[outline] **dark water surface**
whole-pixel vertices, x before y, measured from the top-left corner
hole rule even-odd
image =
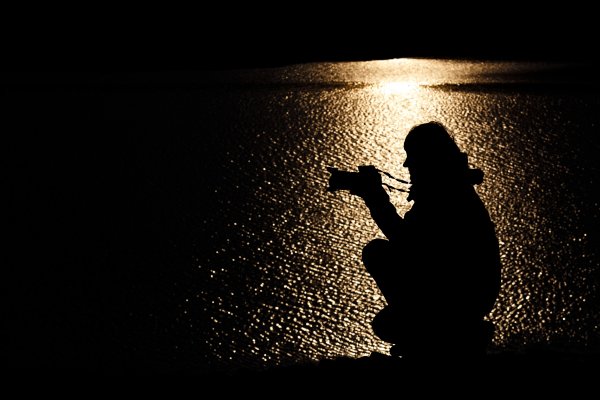
[[[392,60],[359,63],[311,64],[275,69],[214,73],[186,94],[173,95],[168,92],[149,93],[159,110],[173,115],[164,138],[155,143],[166,161],[170,145],[185,178],[141,164],[140,175],[149,174],[144,189],[170,198],[169,207],[191,201],[183,210],[161,210],[193,226],[192,250],[178,267],[188,280],[159,287],[178,300],[175,314],[160,316],[178,322],[155,321],[165,328],[163,344],[181,345],[176,338],[185,329],[186,347],[197,354],[199,364],[260,367],[343,356],[358,357],[377,351],[386,353],[389,345],[375,338],[369,322],[385,302],[360,261],[361,247],[380,234],[362,203],[346,193],[327,194],[327,165],[351,170],[362,164],[371,164],[407,180],[402,143],[411,126],[431,120],[441,121],[452,131],[460,147],[469,154],[471,164],[483,169],[487,179],[478,189],[497,227],[503,265],[501,294],[489,318],[498,326],[493,347],[501,351],[539,343],[576,348],[599,344],[598,270],[599,266],[598,241],[599,202],[592,189],[599,184],[600,128],[600,98],[597,91],[558,87],[542,73],[561,66],[523,63],[483,63],[435,60]],[[121,95],[113,103],[116,111],[135,118],[135,112],[149,113],[135,106],[137,94]],[[391,192],[392,200],[402,214],[411,206],[401,192]],[[145,138],[141,136],[136,146],[145,155]],[[152,182],[153,177],[177,180],[169,182]],[[176,129],[180,119],[186,122],[185,131]],[[526,90],[533,83],[544,90]],[[172,246],[178,246],[178,237],[171,237]]]
[[[258,368],[340,357],[361,357],[375,351],[386,354],[390,346],[373,335],[369,322],[386,303],[360,261],[361,249],[367,242],[381,235],[362,202],[346,193],[326,193],[328,165],[350,170],[361,164],[371,164],[407,180],[402,143],[411,126],[432,120],[443,122],[454,135],[460,147],[469,154],[471,164],[482,169],[486,178],[478,190],[497,227],[503,265],[501,294],[489,318],[497,327],[491,351],[516,350],[539,344],[562,351],[598,351],[600,342],[599,255],[598,229],[600,202],[594,192],[600,177],[600,94],[572,65],[405,59],[354,63],[317,63],[269,69],[213,72],[163,77],[149,85],[142,76],[107,91],[105,98],[105,124],[120,155],[113,167],[121,173],[123,188],[109,200],[120,204],[118,223],[106,243],[119,243],[115,281],[120,281],[112,300],[105,300],[113,313],[102,336],[117,337],[117,352],[136,354],[166,365],[182,363],[194,368]],[[400,214],[411,208],[402,192],[389,193]],[[105,266],[116,265],[109,253]]]

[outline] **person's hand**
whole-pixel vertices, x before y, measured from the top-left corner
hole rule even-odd
[[[357,181],[354,188],[351,191],[352,194],[360,196],[364,199],[370,196],[375,195],[383,190],[382,185],[382,181],[381,176],[378,171],[374,166],[370,165],[364,166],[364,165],[358,167],[359,172]]]

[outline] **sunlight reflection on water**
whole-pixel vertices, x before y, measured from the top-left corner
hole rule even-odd
[[[520,93],[514,91],[447,91],[430,84],[506,82],[506,74],[534,70],[545,65],[521,63],[482,63],[434,60],[394,60],[362,63],[311,64],[268,70],[243,71],[218,76],[235,83],[211,97],[221,107],[213,117],[216,135],[232,143],[222,165],[241,165],[242,170],[232,170],[218,188],[222,219],[212,240],[214,251],[199,261],[202,268],[211,270],[210,280],[196,296],[210,322],[196,335],[208,345],[216,362],[245,366],[265,366],[341,356],[359,357],[375,351],[386,353],[389,346],[374,336],[369,323],[385,303],[372,279],[367,274],[360,260],[363,245],[381,235],[363,203],[347,193],[327,193],[327,165],[353,171],[358,165],[371,164],[405,180],[403,140],[412,126],[435,119],[448,126],[460,147],[469,154],[471,164],[482,169],[487,176],[478,190],[497,227],[503,263],[502,291],[490,318],[497,326],[494,345],[498,349],[538,342],[587,342],[592,331],[597,331],[598,307],[589,305],[597,288],[598,255],[590,240],[590,230],[598,219],[598,202],[586,191],[598,176],[597,164],[584,148],[599,125],[598,95]],[[400,214],[411,208],[403,193],[389,193]],[[208,217],[205,223],[214,230],[218,220]],[[194,305],[185,306],[192,314]]]

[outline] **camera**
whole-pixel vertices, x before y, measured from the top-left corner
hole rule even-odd
[[[329,185],[327,189],[330,193],[340,190],[348,190],[355,194],[361,195],[367,192],[371,192],[381,185],[393,190],[409,193],[410,190],[395,187],[381,181],[380,173],[394,180],[403,184],[410,184],[410,182],[395,177],[389,173],[378,169],[371,165],[362,165],[358,167],[358,172],[343,171],[333,167],[326,167],[331,175],[329,179]]]
[[[357,187],[359,180],[359,173],[357,172],[342,171],[334,167],[327,167],[327,169],[331,175],[329,179],[329,185],[327,189],[330,192],[334,192],[340,190],[352,190]]]

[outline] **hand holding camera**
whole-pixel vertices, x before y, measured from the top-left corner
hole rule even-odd
[[[326,167],[330,174],[328,191],[333,192],[340,190],[348,190],[353,194],[364,198],[366,196],[370,193],[372,193],[382,189],[382,180],[378,169],[372,165],[358,166],[358,172],[343,171],[333,167]]]

